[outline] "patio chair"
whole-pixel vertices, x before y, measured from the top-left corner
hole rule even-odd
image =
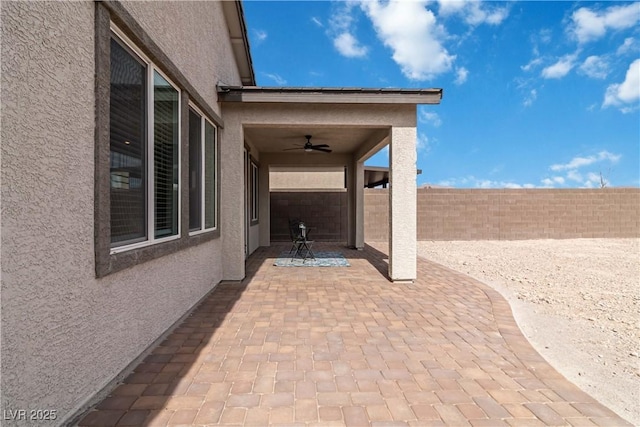
[[[315,256],[311,248],[314,242],[309,239],[310,229],[306,226],[304,222],[296,219],[289,221],[289,229],[292,242],[292,246],[289,253],[293,253],[293,259],[300,255],[304,261],[309,258],[315,259]]]

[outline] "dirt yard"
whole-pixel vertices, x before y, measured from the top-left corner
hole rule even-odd
[[[524,334],[539,352],[559,371],[573,382],[635,425],[640,425],[640,315],[640,239],[570,239],[566,240],[491,241],[422,241],[418,243],[419,255],[482,281],[500,292],[510,303],[516,320]]]

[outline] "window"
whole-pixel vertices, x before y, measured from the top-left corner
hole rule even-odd
[[[180,92],[153,64],[136,51],[121,37],[114,32],[111,37],[110,58],[110,193],[111,241],[112,253],[179,237],[179,226],[180,124]]]
[[[95,98],[96,125],[95,138],[95,204],[94,217],[96,277],[103,277],[121,270],[189,248],[220,237],[218,143],[217,127],[224,123],[210,104],[216,100],[203,98],[169,57],[123,8],[112,2],[95,2],[95,71],[96,75]],[[202,144],[197,152],[196,184],[196,196],[191,202],[196,204],[199,217],[190,218],[190,161],[189,138],[196,138],[192,132],[181,132],[189,128],[191,110],[195,111],[199,125],[193,128]],[[190,223],[194,223],[194,231],[189,233]]]
[[[217,229],[217,151],[216,128],[196,107],[192,106],[189,109],[189,229],[191,233],[213,230]]]
[[[259,216],[258,212],[259,204],[258,206],[259,194],[259,169],[256,163],[252,159],[251,164],[251,199],[250,203],[251,213],[251,223],[257,223]]]

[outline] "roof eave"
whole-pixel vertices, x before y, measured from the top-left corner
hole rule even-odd
[[[225,1],[221,2],[229,33],[232,49],[241,79],[242,85],[255,85],[255,75],[253,67],[245,19],[241,0],[234,1]]]
[[[444,90],[439,88],[421,89],[368,88],[317,88],[309,87],[305,88],[289,87],[226,86],[218,86],[219,101],[226,102],[261,103],[312,103],[377,104],[440,104]]]

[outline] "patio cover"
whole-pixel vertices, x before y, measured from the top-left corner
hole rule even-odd
[[[333,88],[306,87],[218,86],[218,93],[224,117],[223,142],[221,149],[221,158],[224,163],[242,165],[243,148],[246,143],[255,149],[251,154],[260,161],[260,246],[269,246],[269,201],[268,168],[272,165],[291,165],[344,164],[349,171],[347,176],[349,197],[348,245],[358,248],[364,248],[364,162],[383,147],[389,145],[390,212],[389,217],[389,277],[394,281],[414,281],[416,276],[416,107],[420,104],[439,104],[442,98],[443,89]],[[244,222],[236,220],[243,217],[243,199],[236,196],[243,187],[242,167],[223,175],[222,198],[225,202],[222,207],[222,226],[225,279],[238,281],[244,277]],[[282,151],[305,134],[314,135],[314,143],[330,143],[333,153],[321,156],[300,152]]]

